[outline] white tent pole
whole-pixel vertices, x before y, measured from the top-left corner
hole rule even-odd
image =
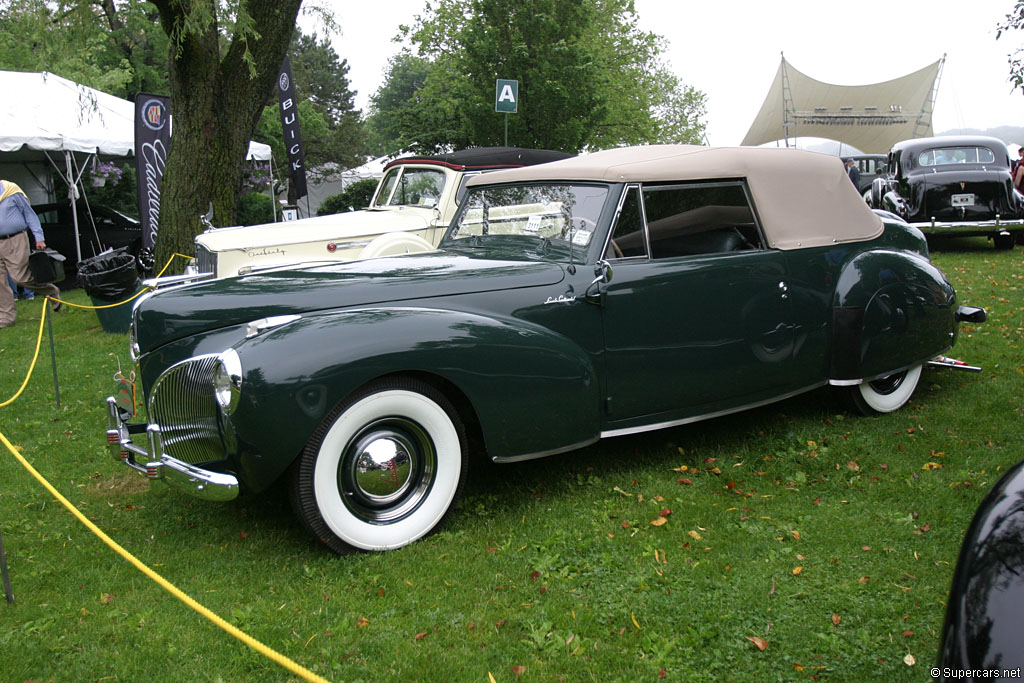
[[[76,262],[81,262],[81,250],[79,232],[79,226],[76,205],[76,191],[77,179],[72,169],[72,152],[69,150],[65,150],[65,157],[67,169],[67,173],[69,193],[69,201],[70,205],[75,237],[76,253]]]

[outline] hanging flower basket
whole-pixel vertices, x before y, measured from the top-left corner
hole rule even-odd
[[[109,180],[111,186],[116,186],[119,182],[123,173],[123,169],[111,162],[101,162],[94,165],[90,171],[89,176],[94,187],[103,187]]]

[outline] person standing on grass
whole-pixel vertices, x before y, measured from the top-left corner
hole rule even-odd
[[[30,273],[28,265],[31,248],[29,232],[38,251],[46,248],[43,232],[40,223],[25,194],[16,184],[6,180],[0,180],[0,283],[5,282],[8,274],[16,284],[53,299],[52,307],[55,312],[61,308],[58,289],[53,283],[37,284]],[[14,325],[16,318],[15,296],[10,287],[0,286],[0,328]]]

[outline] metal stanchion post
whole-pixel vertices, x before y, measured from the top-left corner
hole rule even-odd
[[[14,602],[14,598],[11,586],[2,537],[2,533],[0,533],[0,576],[1,574],[7,603],[12,605]]]
[[[55,356],[55,348],[52,327],[52,320],[53,316],[49,315],[47,318],[47,323],[51,354],[51,361],[53,376],[57,409],[60,409],[60,401],[59,386]],[[44,301],[44,306],[47,306],[47,301]]]

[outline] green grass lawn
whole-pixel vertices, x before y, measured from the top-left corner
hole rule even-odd
[[[953,355],[985,368],[981,375],[928,369],[909,406],[893,415],[870,419],[853,416],[826,390],[742,414],[661,432],[611,439],[577,452],[519,464],[472,463],[467,493],[444,531],[399,551],[336,557],[304,535],[281,494],[210,504],[173,492],[159,492],[106,455],[103,404],[119,362],[128,368],[127,336],[103,333],[93,310],[64,309],[53,321],[61,404],[57,409],[46,333],[39,363],[24,395],[0,412],[0,430],[50,482],[111,537],[188,594],[268,646],[332,681],[416,680],[545,681],[683,680],[708,676],[729,680],[865,679],[926,680],[938,648],[944,606],[961,539],[978,502],[1003,471],[1024,455],[1020,424],[1024,408],[1023,305],[1024,249],[998,253],[982,238],[938,244],[932,256],[956,286],[961,302],[988,308],[988,323],[963,327]],[[0,605],[0,681],[155,680],[296,680],[295,676],[197,615],[106,547],[46,492],[6,450],[0,447],[0,525],[17,603]],[[17,392],[31,361],[42,306],[20,301],[17,326],[0,331],[0,402]],[[67,295],[70,302],[89,303],[80,289]]]

